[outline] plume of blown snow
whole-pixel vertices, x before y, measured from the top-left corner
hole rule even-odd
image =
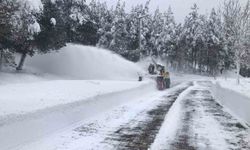
[[[97,48],[93,47],[73,44],[67,44],[67,46],[59,50],[59,52],[54,52],[47,54],[41,55],[37,55],[33,57],[27,59],[26,64],[26,68],[32,69],[34,71],[41,73],[46,73],[66,77],[73,79],[100,80],[138,80],[138,74],[144,73],[140,67],[134,63],[126,60],[120,56],[111,52],[112,51]]]

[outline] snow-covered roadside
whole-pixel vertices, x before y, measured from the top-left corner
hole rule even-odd
[[[203,76],[195,75],[190,75],[186,74],[182,75],[183,74],[174,73],[172,79],[180,82],[187,81],[200,81],[204,80],[211,81],[214,83],[212,87],[212,89],[214,96],[219,103],[225,107],[229,112],[240,120],[243,124],[246,123],[250,124],[250,79],[248,78],[242,78],[241,81],[240,85],[237,85],[236,80],[234,77],[225,79],[225,77],[219,77],[215,79],[215,78]]]
[[[55,132],[78,122],[102,113],[120,105],[141,97],[141,93],[150,93],[156,91],[155,82],[149,80],[141,82],[137,82],[138,74],[144,72],[139,66],[107,50],[86,46],[71,44],[67,44],[67,46],[62,48],[58,53],[51,53],[44,55],[37,55],[33,57],[28,57],[25,63],[25,70],[21,72],[17,72],[7,69],[0,73],[1,80],[0,85],[0,144],[1,150],[5,149],[25,143]]]
[[[118,92],[126,90],[140,87],[150,83],[149,81],[142,82],[130,81],[94,81],[88,80],[90,81],[70,80],[58,80],[52,81],[39,82],[24,84],[11,84],[0,86],[1,95],[0,100],[0,121],[4,116],[13,115],[17,115],[24,114],[47,108],[52,107],[63,104],[71,103],[79,101],[87,100],[96,96],[101,95]]]
[[[226,78],[228,79],[222,78],[218,78],[216,81],[217,85],[218,84],[222,87],[227,89],[232,90],[239,93],[239,94],[249,97],[249,102],[250,100],[250,79],[248,78],[243,78],[241,79],[241,83],[239,85],[236,83],[236,79],[234,78]]]
[[[213,82],[207,81],[196,81],[194,85],[182,93],[167,115],[165,121],[158,134],[151,148],[156,150],[175,149],[201,149],[199,150],[208,149],[218,150],[237,149],[249,149],[249,145],[248,138],[249,133],[247,129],[242,126],[237,119],[232,116],[219,104],[214,99],[210,90]]]
[[[14,115],[21,115],[34,112],[38,110],[41,110],[59,105],[77,102],[78,101],[82,101],[101,95],[105,95],[139,87],[149,83],[151,81],[137,82],[139,72],[144,72],[141,68],[132,62],[126,60],[120,56],[113,53],[107,50],[92,47],[73,44],[68,44],[57,53],[53,52],[45,55],[37,55],[33,57],[28,57],[25,63],[25,70],[22,72],[17,72],[6,69],[6,72],[0,72],[1,81],[0,82],[0,124],[3,124],[2,120]]]
[[[249,93],[245,93],[245,94],[238,92],[242,87],[235,85],[237,87],[234,87],[230,86],[230,82],[228,82],[228,85],[224,84],[220,82],[216,82],[213,86],[212,88],[213,94],[217,101],[227,109],[229,109],[226,111],[228,111],[240,120],[244,125],[245,123],[250,124],[250,100]],[[250,89],[249,87],[243,90],[247,90],[246,91]]]
[[[0,131],[0,145],[3,150],[34,140],[57,131],[77,122],[90,118],[109,110],[123,103],[131,101],[141,96],[141,93],[150,93],[156,90],[154,84],[151,82],[139,82],[103,81],[74,81],[62,82],[58,81],[57,81],[43,83],[47,87],[42,87],[43,84],[39,83],[39,87],[34,87],[30,88],[26,87],[21,87],[21,92],[32,92],[34,96],[29,97],[29,95],[25,98],[32,98],[27,100],[23,98],[24,107],[20,107],[23,103],[19,102],[19,107],[10,102],[10,106],[4,109],[11,107],[8,111],[19,112],[21,108],[27,112],[36,110],[39,108],[45,108],[30,114],[13,116],[10,118],[6,118],[1,122]],[[51,85],[58,86],[59,89],[52,87],[51,88],[59,90],[58,92],[53,91],[49,92],[48,89]],[[41,105],[41,96],[46,96],[47,99],[44,99],[48,105]],[[46,89],[46,94],[41,94],[37,91],[42,89]],[[33,104],[32,99],[37,97],[35,96],[40,96],[40,98],[35,99]],[[11,95],[6,92],[7,96],[11,98]],[[53,84],[53,82],[58,82],[57,84]],[[13,98],[18,97],[16,94]],[[30,85],[34,85],[37,83],[33,83]],[[54,102],[53,98],[57,98]],[[15,99],[14,99],[12,101],[19,101]],[[21,96],[24,98],[25,94]],[[18,86],[15,85],[13,88]]]
[[[38,82],[44,81],[59,80],[66,79],[58,76],[56,76],[49,74],[44,74],[46,73],[41,74],[29,72],[22,71],[24,72],[19,72],[8,70],[4,70],[6,71],[0,72],[0,86],[6,85],[9,84],[22,84]]]
[[[13,149],[18,150],[29,150],[33,149],[40,150],[54,150],[58,149],[63,150],[78,150],[89,149],[102,150],[113,149],[117,141],[111,140],[106,140],[111,138],[111,134],[124,127],[121,125],[129,125],[127,127],[132,127],[140,124],[140,120],[143,121],[147,120],[147,111],[152,109],[159,105],[160,101],[166,98],[162,97],[162,96],[170,94],[186,86],[186,84],[182,84],[175,87],[169,90],[164,92],[158,91],[154,91],[148,92],[143,89],[133,91],[140,97],[134,98],[127,97],[120,97],[129,101],[119,106],[102,113],[96,116],[91,117],[71,125],[66,128],[62,129],[39,140],[35,140],[34,142],[20,145],[20,146]],[[141,92],[145,93],[142,96]]]

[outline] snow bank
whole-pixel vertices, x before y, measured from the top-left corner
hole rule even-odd
[[[222,82],[217,82],[213,85],[212,90],[214,95],[216,99],[217,100],[231,112],[231,114],[233,114],[239,118],[241,120],[243,120],[243,122],[248,122],[246,123],[250,124],[250,98],[246,95],[242,93],[236,92],[237,90],[230,89],[230,86],[227,86],[227,88],[224,87],[219,84]],[[227,85],[230,85],[230,82],[226,82],[229,84]]]
[[[9,84],[19,84],[24,83],[24,84],[28,83],[37,82],[53,80],[64,79],[62,78],[57,77],[59,76],[55,76],[47,74],[41,74],[26,72],[18,73],[14,71],[6,72],[0,72],[0,86],[3,86]]]
[[[72,103],[78,101],[85,101],[91,98],[102,95],[123,91],[140,87],[150,83],[150,82],[115,81],[83,81],[77,80],[73,81],[69,80],[68,81],[62,80],[55,81],[48,81],[38,82],[23,84],[11,84],[0,86],[1,95],[0,100],[0,124],[3,123],[1,119],[4,119],[14,115],[21,115],[52,107],[59,105]],[[152,88],[155,86],[151,84]]]
[[[86,120],[101,114],[124,103],[131,102],[141,97],[141,93],[149,93],[156,90],[151,82],[140,82],[140,84],[134,82],[102,81],[75,81],[75,83],[57,81],[56,83],[51,82],[40,84],[38,88],[33,82],[30,86],[22,87],[15,86],[4,92],[8,99],[4,101],[0,100],[1,113],[7,112],[20,113],[50,106],[52,106],[29,114],[12,116],[6,119],[0,120],[0,140],[1,150],[8,150],[14,148],[19,145],[33,141],[68,127],[80,121]],[[23,95],[20,93],[12,97],[10,91],[17,91],[24,92]],[[21,95],[25,99],[16,99]],[[42,100],[41,95],[48,98]],[[84,90],[84,84],[88,90]],[[47,89],[47,92],[43,92],[43,89]],[[57,105],[59,101],[60,105]]]
[[[220,86],[227,89],[232,90],[236,92],[246,96],[249,97],[249,102],[250,100],[250,79],[246,78],[244,78],[240,79],[240,84],[238,85],[236,81],[236,78],[226,78],[228,79],[223,78],[219,78],[215,81],[220,84]]]
[[[142,73],[144,71],[140,67],[133,63],[124,59],[121,57],[107,50],[86,46],[70,44],[63,48],[57,53],[55,52],[43,55],[37,55],[31,58],[27,58],[26,67],[34,69],[40,72],[54,74],[60,76],[66,76],[72,79],[85,79],[96,80],[94,79],[103,80],[138,80],[138,73]]]

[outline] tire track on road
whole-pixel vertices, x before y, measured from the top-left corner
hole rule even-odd
[[[123,125],[121,125],[119,129],[112,133],[105,139],[104,143],[111,145],[114,149],[123,150],[127,149],[132,150],[147,150],[154,141],[155,138],[160,129],[162,124],[164,121],[166,115],[180,94],[193,84],[191,82],[184,87],[175,91],[168,95],[164,96],[164,98],[159,102],[157,106],[152,109],[148,110],[146,110],[142,113],[147,115],[146,119],[140,120],[140,116]]]
[[[247,129],[235,118],[230,114],[224,110],[222,106],[214,99],[210,90],[209,89],[212,83],[205,81],[197,82],[198,86],[191,90],[185,99],[182,100],[183,115],[181,125],[178,130],[175,138],[170,145],[170,150],[194,150],[198,149],[213,150],[222,150],[226,149],[237,150],[250,150],[250,144],[247,140]]]

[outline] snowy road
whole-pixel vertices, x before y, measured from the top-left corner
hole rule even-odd
[[[212,85],[212,83],[208,81],[198,81],[190,88],[186,91],[185,95],[179,103],[182,111],[180,111],[180,118],[178,126],[175,133],[175,136],[170,139],[165,137],[165,141],[161,139],[161,141],[154,145],[153,149],[190,150],[226,150],[230,149],[235,150],[250,150],[249,135],[249,131],[235,118],[227,112],[225,110],[212,96],[211,90],[209,90]],[[164,134],[160,137],[164,139]]]
[[[13,150],[91,150],[89,149],[100,150],[127,149],[144,150],[150,149],[157,150],[194,150],[198,149],[205,150],[250,149],[250,142],[248,129],[240,124],[238,120],[224,110],[222,106],[213,99],[210,89],[212,83],[208,81],[199,81],[195,82],[185,82],[163,92],[157,92],[145,94],[136,100],[126,103],[107,112],[90,119],[79,122],[41,139],[21,145]]]

